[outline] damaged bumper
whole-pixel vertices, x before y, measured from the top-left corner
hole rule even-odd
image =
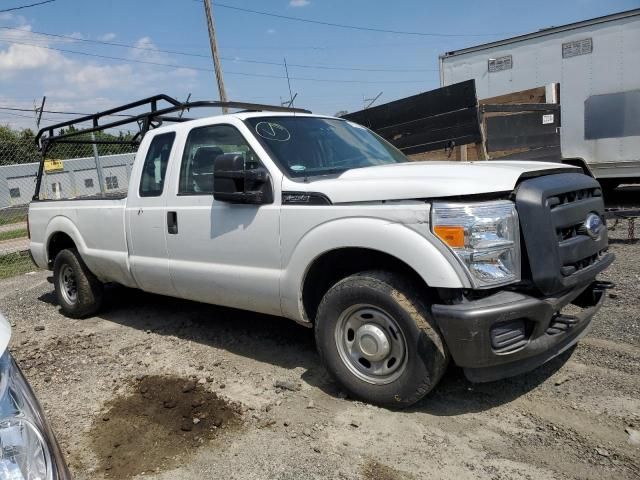
[[[539,298],[516,292],[502,291],[482,299],[453,305],[433,304],[432,311],[455,363],[463,368],[468,379],[475,382],[488,382],[520,374],[533,369],[543,364],[572,346],[588,331],[592,318],[604,302],[606,289],[614,287],[609,282],[597,282],[577,287],[557,297]]]

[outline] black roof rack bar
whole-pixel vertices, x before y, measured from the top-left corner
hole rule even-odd
[[[87,122],[91,122],[94,127],[98,126],[98,120],[103,117],[113,116],[134,108],[149,104],[152,111],[157,110],[157,103],[162,100],[175,106],[180,105],[179,101],[167,95],[160,94],[116,107],[111,109],[88,115],[45,127],[39,131],[36,137],[36,142],[38,142],[44,132],[49,132],[49,137],[53,137],[53,130]],[[124,123],[129,123],[134,115],[124,119]]]
[[[261,111],[307,113],[312,113],[304,109],[242,102],[199,101],[189,102],[181,102],[167,95],[160,94],[97,113],[80,117],[75,119],[48,126],[38,131],[34,141],[41,151],[41,157],[33,200],[38,201],[47,151],[56,143],[138,145],[146,133],[151,129],[156,128],[166,122],[178,123],[190,120],[179,116],[171,116],[172,113],[188,111],[192,108],[218,108],[223,107],[237,109],[245,111]],[[114,128],[135,123],[139,130],[131,139],[113,140],[90,139],[77,137],[91,133]],[[150,109],[142,113],[133,113],[129,115],[123,112],[147,105]],[[101,125],[100,119],[111,116],[124,117]],[[75,126],[74,131],[56,134],[56,130]],[[158,109],[158,102],[170,103],[169,107]],[[88,129],[80,124],[90,122],[92,126]]]
[[[40,141],[47,143],[54,143],[62,139],[113,128],[132,123],[144,122],[143,129],[143,135],[149,129],[151,120],[161,121],[182,122],[187,120],[177,117],[171,117],[166,115],[194,108],[210,108],[223,107],[253,111],[293,112],[300,113],[312,113],[305,109],[241,102],[198,101],[181,103],[165,94],[152,97],[118,107],[109,110],[48,126],[40,130],[35,138],[36,144],[40,146]],[[148,104],[152,107],[149,111],[132,115],[128,117],[102,124],[98,123],[101,118]],[[92,127],[78,129],[72,132],[56,135],[55,130],[86,122],[92,122]],[[166,101],[172,105],[166,108],[158,109],[157,102],[162,100]],[[48,148],[43,145],[44,149]]]
[[[58,139],[53,143],[60,144],[70,144],[111,145],[139,145],[140,141],[132,139],[113,140],[89,139],[69,139],[66,138],[62,139]]]

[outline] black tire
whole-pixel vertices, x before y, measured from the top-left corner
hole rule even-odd
[[[610,180],[600,180],[599,183],[600,183],[605,201],[611,200],[615,196],[617,187],[618,188],[621,183],[617,180]]]
[[[92,315],[98,311],[102,304],[104,286],[87,267],[76,249],[66,249],[59,252],[55,259],[53,273],[55,291],[58,302],[64,314],[72,318],[83,318]],[[75,296],[71,295],[66,287],[62,278],[63,271],[70,272],[75,282]]]
[[[444,342],[425,304],[410,283],[403,276],[385,271],[366,271],[348,277],[337,283],[326,293],[319,306],[315,324],[315,339],[320,356],[327,369],[341,386],[353,397],[381,406],[396,408],[404,408],[420,400],[436,386],[446,369],[449,357]],[[397,378],[389,377],[388,383],[378,384],[362,379],[353,371],[355,367],[341,357],[339,344],[342,333],[340,323],[345,313],[361,305],[370,305],[392,318],[406,341],[405,355],[406,361],[402,371],[395,374]]]

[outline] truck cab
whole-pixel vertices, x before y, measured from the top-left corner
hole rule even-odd
[[[435,387],[451,359],[474,381],[488,381],[529,371],[575,344],[585,334],[609,287],[595,277],[613,261],[608,245],[601,190],[598,182],[572,167],[538,162],[410,162],[401,152],[365,127],[346,120],[294,111],[249,111],[183,122],[147,131],[139,146],[126,197],[34,201],[30,206],[31,252],[38,266],[52,269],[57,297],[64,313],[79,318],[99,311],[104,284],[113,282],[159,294],[286,317],[314,329],[320,357],[331,374],[352,395],[380,405],[403,407],[415,403]],[[570,303],[580,308],[579,315],[562,312]]]

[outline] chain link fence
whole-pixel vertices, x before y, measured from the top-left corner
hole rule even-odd
[[[112,140],[122,139],[125,135],[116,136],[97,132],[94,137],[88,136],[75,138],[85,143],[66,143],[56,144],[47,152],[39,196],[41,200],[84,198],[95,196],[121,196],[126,194],[136,147],[130,145],[108,144]],[[29,245],[27,226],[28,205],[35,193],[40,157],[32,136],[17,134],[11,137],[0,137],[0,279],[35,270],[28,253]],[[94,140],[107,143],[93,144]]]

